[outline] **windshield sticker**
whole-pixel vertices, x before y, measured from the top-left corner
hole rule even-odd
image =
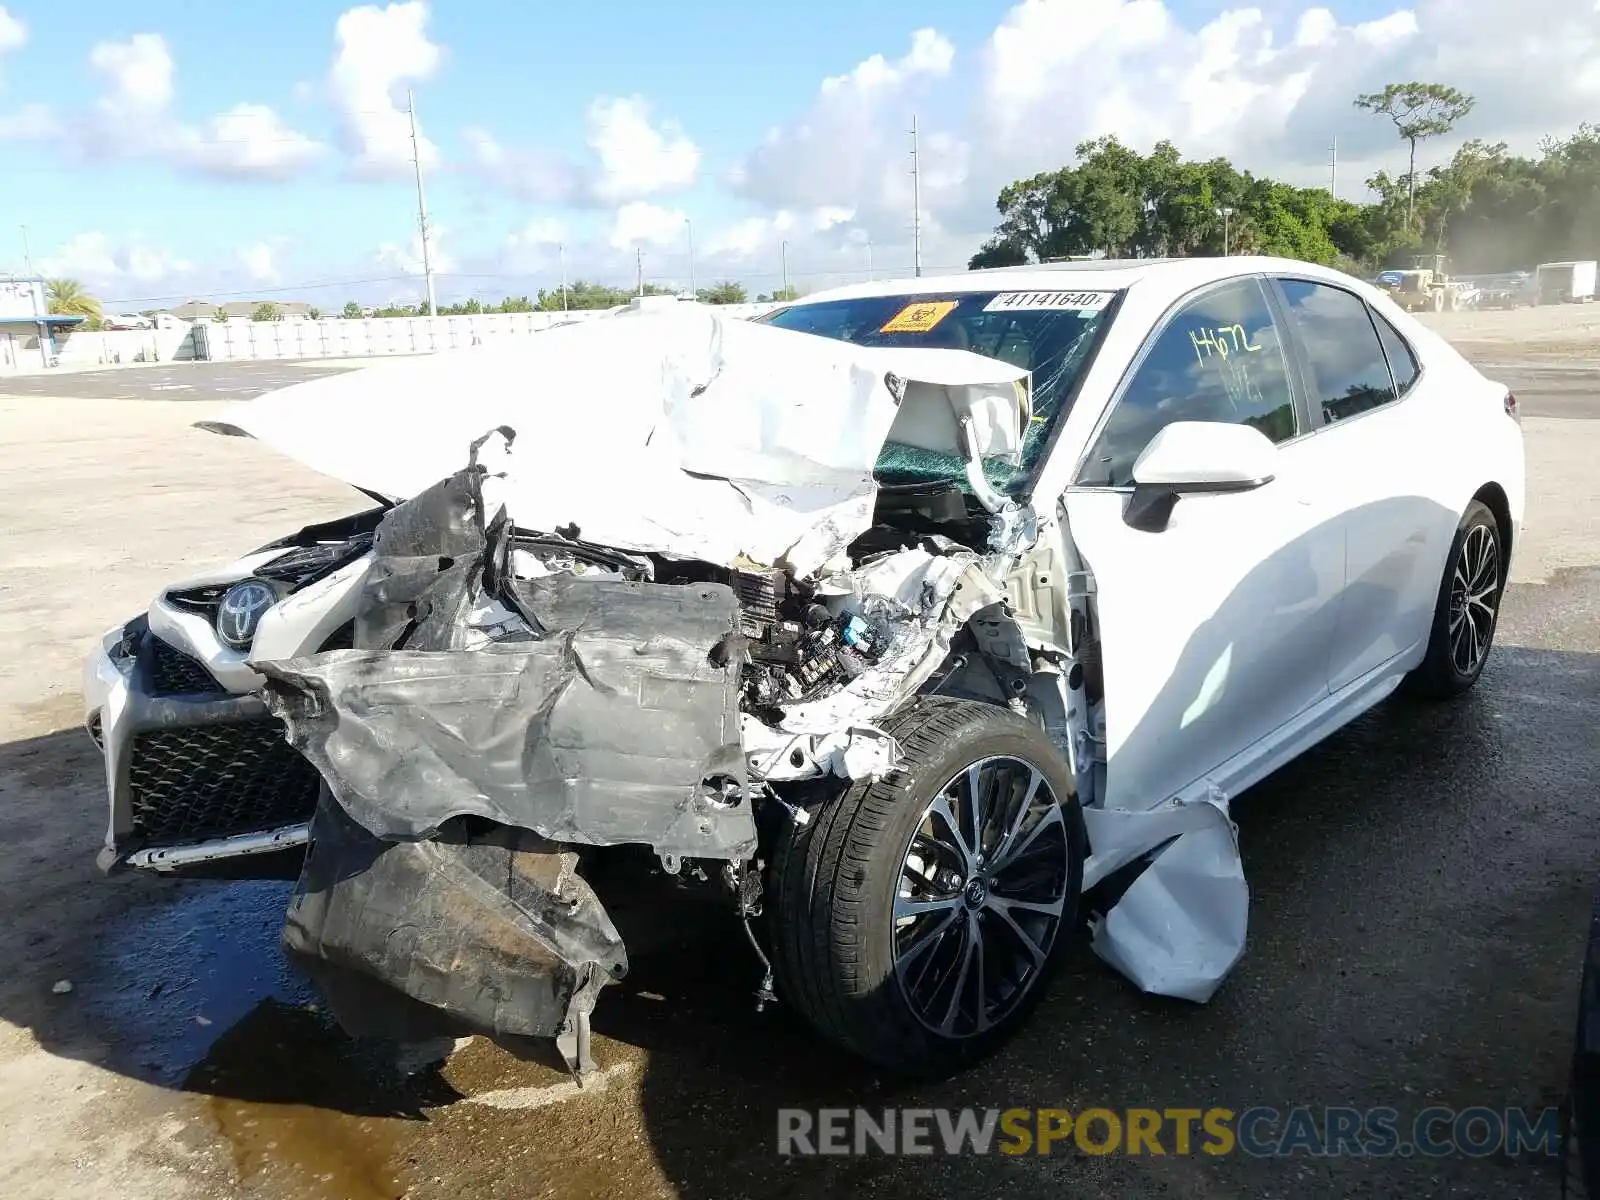
[[[930,331],[947,316],[958,307],[958,301],[919,301],[907,305],[880,328],[880,333],[924,333]]]
[[[1101,311],[1109,302],[1114,293],[1097,291],[1061,292],[1037,291],[999,294],[986,304],[984,311],[1043,310],[1064,310],[1086,312]]]

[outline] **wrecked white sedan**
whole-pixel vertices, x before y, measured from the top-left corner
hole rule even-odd
[[[283,939],[350,1031],[416,1035],[443,1027],[555,1039],[574,1070],[587,1069],[589,1016],[603,987],[627,972],[625,945],[583,872],[598,856],[631,846],[668,876],[718,890],[747,923],[763,1000],[775,996],[845,1046],[896,1071],[943,1074],[976,1060],[1019,1025],[1069,935],[1087,924],[1095,950],[1143,989],[1205,1002],[1244,951],[1248,900],[1228,800],[1407,681],[1433,696],[1463,692],[1483,670],[1523,509],[1524,463],[1516,400],[1370,286],[1301,262],[1234,258],[1031,267],[839,289],[747,323],[699,306],[563,327],[513,346],[441,354],[308,382],[230,410],[207,428],[251,437],[373,496],[375,509],[300,533],[162,594],[146,614],[108,633],[87,667],[87,725],[104,751],[111,813],[102,866],[258,873],[292,849],[298,876]]]

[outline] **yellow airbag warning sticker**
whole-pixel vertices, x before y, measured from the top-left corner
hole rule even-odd
[[[880,329],[880,333],[921,333],[930,331],[947,316],[958,307],[958,301],[920,301],[909,304],[902,309]]]

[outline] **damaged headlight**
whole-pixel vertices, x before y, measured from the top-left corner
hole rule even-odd
[[[231,649],[243,651],[250,647],[262,617],[278,601],[278,595],[267,583],[252,579],[235,584],[226,591],[217,610],[214,626],[219,639]]]

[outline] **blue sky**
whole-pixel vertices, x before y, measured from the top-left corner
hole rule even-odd
[[[0,269],[23,270],[22,225],[36,267],[82,277],[110,300],[148,305],[197,294],[302,294],[318,303],[416,294],[419,248],[403,107],[409,86],[419,111],[441,298],[519,293],[556,283],[563,258],[571,275],[631,282],[637,252],[653,281],[687,283],[692,235],[696,282],[737,277],[755,292],[776,286],[786,256],[792,281],[806,288],[910,265],[909,121],[922,129],[924,263],[959,267],[993,222],[994,195],[1010,180],[1069,161],[1077,140],[1111,131],[1143,147],[1165,135],[1193,154],[1229,153],[1244,165],[1309,183],[1326,181],[1327,145],[1337,136],[1351,193],[1374,166],[1399,166],[1393,132],[1351,110],[1350,97],[1393,78],[1441,78],[1481,98],[1464,136],[1504,137],[1523,147],[1600,115],[1600,17],[1593,0],[1521,0],[1517,54],[1507,54],[1502,0],[1348,0],[1322,5],[1266,0],[1252,7],[1194,0],[965,0],[961,3],[817,0],[802,7],[737,3],[562,5],[492,0],[358,6],[297,0],[276,6],[83,0],[70,7],[4,0],[0,20]],[[1526,77],[1529,55],[1554,68]]]

